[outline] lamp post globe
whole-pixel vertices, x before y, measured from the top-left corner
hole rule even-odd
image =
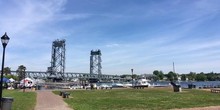
[[[1,41],[4,48],[5,48],[8,43],[10,39],[7,35],[6,31],[5,34],[1,37]]]
[[[4,65],[5,53],[5,49],[10,39],[7,35],[6,31],[5,34],[1,37],[1,41],[3,46],[3,50],[2,63],[1,76],[0,89],[0,106],[2,109],[2,94],[3,86],[2,88],[3,82],[3,73]]]

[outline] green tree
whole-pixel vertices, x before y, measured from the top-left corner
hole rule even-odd
[[[186,81],[186,77],[187,78],[186,74],[182,74],[181,77],[181,81]]]
[[[206,81],[207,80],[207,76],[202,72],[201,73],[196,75],[196,81]]]
[[[167,79],[170,81],[178,80],[177,75],[177,74],[171,71],[167,74]]]
[[[18,71],[16,71],[18,75],[18,79],[19,81],[23,79],[24,78],[25,78],[26,71],[25,73],[26,67],[24,65],[20,65],[17,70]]]
[[[128,76],[126,75],[121,75],[120,78],[126,78]]]
[[[189,80],[194,81],[196,78],[196,73],[194,72],[190,72],[187,76]]]
[[[164,76],[164,75],[163,71],[159,71],[159,75],[157,76],[161,79],[159,80],[163,80]]]
[[[218,78],[218,74],[211,72],[206,74],[208,82],[209,81],[216,81]]]
[[[153,73],[156,77],[154,77],[154,79],[155,81],[160,80],[159,75],[159,71],[158,70],[154,70]]]
[[[158,76],[159,75],[159,71],[158,70],[154,70],[153,73],[154,75]]]
[[[11,74],[11,68],[7,67],[6,66],[3,70],[3,72],[5,75],[10,74]]]
[[[155,80],[163,80],[164,76],[163,72],[162,71],[154,70],[153,73],[156,77]]]
[[[3,76],[7,78],[9,79],[12,78],[15,80],[18,80],[18,76],[12,74],[8,74],[8,75]]]

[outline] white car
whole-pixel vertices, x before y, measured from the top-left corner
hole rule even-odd
[[[82,89],[83,87],[84,86],[76,85],[75,84],[68,87],[71,89]]]
[[[105,84],[101,84],[100,87],[102,89],[109,89],[107,88],[112,89],[112,86]]]

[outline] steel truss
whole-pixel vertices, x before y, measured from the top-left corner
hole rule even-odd
[[[103,74],[100,76],[99,76],[96,74],[91,75],[90,73],[79,73],[68,72],[64,73],[64,78],[67,79],[72,79],[77,78],[82,79],[97,78],[99,77],[100,79],[107,80],[111,80],[116,78],[120,78],[119,76],[115,75],[103,75]],[[27,77],[35,79],[47,79],[50,75],[52,73],[47,72],[37,71],[25,71]],[[15,71],[11,71],[11,75],[12,74],[16,75],[18,73]]]
[[[98,77],[99,79],[102,75],[101,68],[102,70],[101,61],[102,63],[101,56],[101,50],[97,50],[95,51],[91,50],[90,63],[90,75],[94,75],[94,74],[98,75]]]
[[[64,38],[63,40],[57,40],[59,39],[55,40],[52,44],[52,50],[51,63],[51,67],[48,67],[48,71],[50,74],[50,76],[54,76],[60,78],[64,79],[62,78],[64,78],[65,66],[65,42]]]

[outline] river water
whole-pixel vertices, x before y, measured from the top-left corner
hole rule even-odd
[[[174,82],[178,85],[181,85],[182,88],[189,88],[189,85],[193,85],[192,89],[193,88],[201,89],[204,88],[220,88],[220,81],[182,81],[178,82]],[[155,81],[157,82],[152,81],[148,83],[152,84],[150,85],[153,86],[157,87],[166,86],[170,86],[170,81]],[[119,83],[97,83],[98,86],[103,84],[107,85],[112,86],[116,84],[119,85],[123,85],[129,82],[124,83],[126,82],[120,82],[122,83],[117,82]]]
[[[181,85],[182,88],[188,88],[190,84],[191,85],[194,85],[195,88],[220,88],[220,81],[182,81],[178,82],[174,82],[177,84]],[[166,86],[171,85],[169,83],[171,82],[165,81],[158,81],[156,82],[150,82],[151,85]]]

